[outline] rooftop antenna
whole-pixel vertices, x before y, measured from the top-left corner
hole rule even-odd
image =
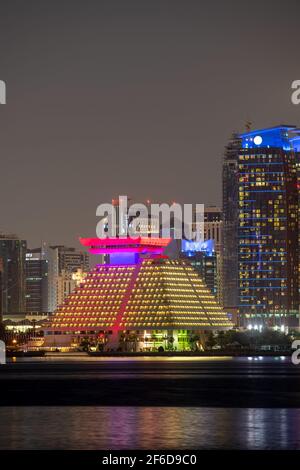
[[[252,123],[251,121],[247,120],[245,124],[245,126],[246,132],[250,132],[251,131]]]

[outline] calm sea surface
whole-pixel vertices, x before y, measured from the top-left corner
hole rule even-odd
[[[180,449],[184,448],[193,449],[300,449],[300,409],[234,409],[222,408],[146,407],[0,407],[0,449],[164,449]]]
[[[0,406],[0,449],[208,449],[300,449],[300,409],[298,397],[300,393],[300,369],[291,364],[290,358],[157,358],[95,358],[54,356],[38,359],[17,359],[0,369],[0,384],[3,391],[7,390],[5,406]],[[38,397],[48,395],[43,407],[41,403],[19,402],[19,406],[14,406],[22,394]],[[150,401],[132,402],[133,406],[128,406],[128,398],[136,394],[138,399],[164,395],[164,406],[160,406],[159,400]],[[67,400],[55,401],[68,389],[68,396],[77,392],[83,401],[76,406]],[[173,406],[176,401],[184,406]],[[111,406],[120,403],[126,406]],[[12,393],[14,398],[9,400]],[[111,396],[113,401],[107,400]]]

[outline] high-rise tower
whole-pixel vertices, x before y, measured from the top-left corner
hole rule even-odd
[[[43,247],[28,250],[26,254],[26,312],[48,312],[48,268],[49,264],[44,252]]]
[[[294,326],[299,326],[298,311],[299,304],[298,285],[299,252],[298,247],[298,199],[296,155],[290,137],[295,130],[295,126],[279,126],[271,128],[252,131],[240,135],[241,147],[238,156],[238,206],[239,211],[238,224],[239,313],[243,325]]]
[[[223,162],[223,230],[222,253],[222,295],[223,307],[226,309],[236,309],[238,305],[238,158],[241,145],[241,141],[237,134],[233,134],[225,150]]]
[[[16,313],[25,312],[25,295],[26,289],[25,260],[27,244],[25,240],[21,240],[15,235],[8,235],[0,234],[0,255],[2,270],[2,283],[1,287],[2,311],[3,314],[10,313]]]

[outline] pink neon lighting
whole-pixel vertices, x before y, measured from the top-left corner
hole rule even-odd
[[[98,238],[79,238],[80,242],[84,247],[88,247],[91,254],[109,254],[118,252],[121,253],[161,253],[166,246],[170,243],[171,239],[169,238],[152,238],[144,237],[132,238],[129,237],[125,238],[106,238],[102,239]]]
[[[131,244],[137,245],[158,246],[165,247],[171,242],[171,238],[151,238],[145,237],[129,238],[131,237],[123,238],[118,238],[79,238],[80,242],[83,246],[87,246],[92,247],[90,246],[109,245],[133,245]]]
[[[131,278],[126,288],[126,292],[124,296],[115,320],[115,323],[112,328],[113,331],[119,331],[121,328],[121,322],[122,322],[126,307],[132,293],[132,289],[133,289],[135,284],[142,265],[143,264],[139,263],[135,266],[135,268],[131,275]]]

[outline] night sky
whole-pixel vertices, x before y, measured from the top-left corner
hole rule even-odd
[[[43,241],[77,245],[77,236],[95,236],[97,205],[124,193],[141,202],[148,198],[156,201],[221,204],[221,166],[223,149],[232,131],[243,130],[246,121],[251,120],[254,127],[265,127],[283,123],[300,125],[300,106],[291,105],[291,82],[300,78],[300,0],[272,1],[131,0],[83,1],[0,0],[0,78],[7,83],[7,105],[0,105],[1,182],[0,187],[0,230],[7,232],[15,232],[26,239],[32,247]]]

